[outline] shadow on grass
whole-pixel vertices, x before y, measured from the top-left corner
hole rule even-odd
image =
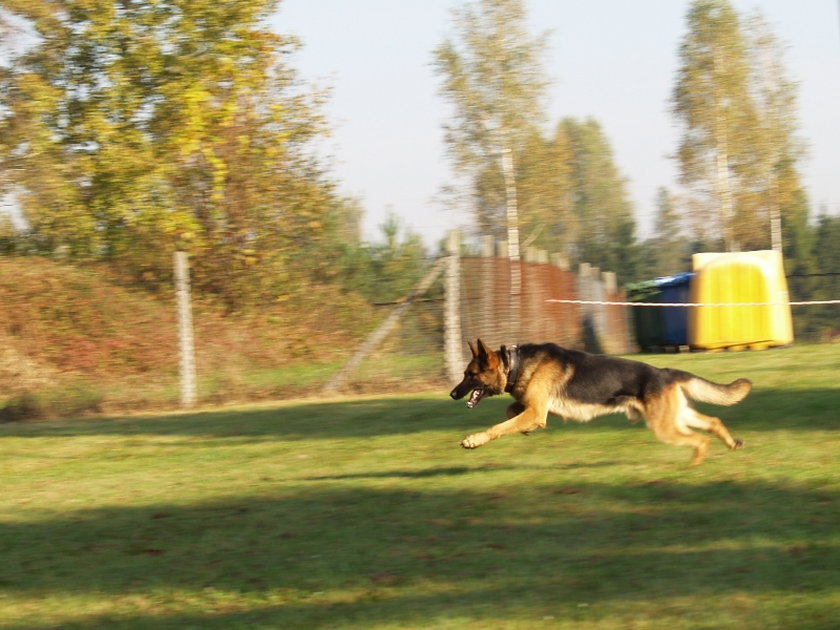
[[[537,622],[547,614],[573,615],[579,603],[589,607],[587,620],[598,620],[598,603],[627,605],[689,595],[701,602],[723,601],[730,593],[774,597],[788,594],[815,610],[787,624],[775,619],[774,629],[829,628],[835,620],[828,604],[823,609],[816,603],[840,588],[840,550],[827,541],[835,540],[839,495],[824,488],[729,482],[688,485],[668,482],[622,485],[580,482],[572,492],[551,486],[508,487],[496,492],[420,490],[410,484],[391,489],[319,488],[184,507],[176,505],[81,511],[48,521],[0,524],[0,585],[8,596],[38,597],[87,593],[105,600],[151,598],[150,612],[84,619],[84,628],[274,627],[325,628],[382,623],[412,627],[440,617]],[[169,615],[152,612],[186,594],[205,603],[202,612]],[[434,468],[407,476],[459,475],[466,470]],[[30,622],[2,626],[10,630],[39,630],[55,626]],[[773,612],[754,611],[756,627],[767,627]],[[213,605],[212,593],[224,593],[228,599]]]
[[[285,440],[360,437],[415,433],[431,430],[448,429],[458,439],[465,434],[501,421],[510,398],[504,396],[484,401],[479,408],[472,410],[441,395],[440,399],[425,397],[399,397],[291,404],[253,410],[219,410],[173,415],[94,419],[45,424],[31,423],[0,425],[0,434],[12,436],[68,436],[109,434],[132,435],[183,435],[225,439],[281,439]],[[840,426],[836,411],[840,406],[840,388],[789,391],[760,389],[754,391],[744,402],[730,408],[699,405],[704,412],[721,417],[734,434],[741,430],[838,430]],[[622,418],[614,417],[607,419],[595,419],[584,427],[585,431],[639,429]],[[549,430],[564,430],[564,424],[561,419],[549,418]],[[577,423],[571,422],[565,426],[577,428]]]
[[[364,479],[423,479],[428,478],[458,476],[468,474],[473,474],[480,471],[500,471],[521,469],[521,466],[509,466],[494,464],[487,464],[482,466],[473,467],[463,466],[432,468],[421,470],[392,470],[381,472],[313,476],[302,478],[306,481],[318,481]],[[543,468],[553,471],[584,469],[616,465],[611,461],[594,461],[582,463],[578,462],[567,463],[559,462]],[[535,466],[528,466],[528,470],[536,470],[544,467]]]
[[[394,470],[382,472],[359,473],[355,474],[325,475],[306,477],[303,480],[312,481],[386,478],[419,479],[447,476],[457,476],[467,474],[474,473],[476,469],[471,467],[463,466],[457,466],[453,467],[448,467],[430,468],[422,470]],[[492,467],[496,470],[501,469],[510,469],[514,467]]]

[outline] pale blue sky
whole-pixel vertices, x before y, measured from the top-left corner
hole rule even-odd
[[[343,193],[359,198],[365,210],[362,233],[367,240],[380,238],[379,227],[390,209],[432,246],[451,227],[469,227],[469,216],[453,214],[435,199],[443,185],[453,181],[440,127],[449,109],[437,92],[440,83],[431,66],[433,48],[452,33],[451,8],[461,4],[460,0],[283,0],[275,23],[277,32],[297,35],[305,46],[291,61],[304,78],[332,86],[333,93],[326,111],[334,132],[326,147],[336,160],[335,169]],[[628,180],[628,191],[635,208],[642,237],[649,231],[656,192],[661,185],[677,191],[675,162],[667,157],[675,150],[679,135],[668,105],[677,66],[677,49],[685,31],[686,0],[526,0],[533,32],[550,31],[547,71],[552,79],[548,111],[551,126],[565,116],[592,117],[600,122],[611,143],[619,169]],[[815,212],[823,208],[840,215],[840,20],[837,0],[731,0],[741,14],[759,10],[788,48],[786,63],[790,75],[799,82],[799,116],[801,131],[810,151],[800,168]]]

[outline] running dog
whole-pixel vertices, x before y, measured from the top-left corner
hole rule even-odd
[[[720,419],[704,415],[691,407],[688,399],[720,405],[733,405],[746,397],[753,386],[748,379],[740,378],[725,386],[681,370],[655,367],[638,361],[571,350],[551,343],[503,346],[496,352],[479,339],[476,344],[469,343],[472,356],[461,381],[449,395],[456,400],[470,394],[466,407],[474,408],[484,397],[508,393],[516,400],[507,409],[507,420],[465,438],[461,443],[462,448],[473,449],[511,433],[527,433],[546,426],[548,413],[570,420],[585,422],[604,414],[623,413],[633,422],[643,419],[659,440],[669,444],[689,446],[694,449],[691,465],[698,465],[706,458],[710,439],[691,430],[700,429],[714,434],[733,450],[743,446],[743,441],[733,438]]]

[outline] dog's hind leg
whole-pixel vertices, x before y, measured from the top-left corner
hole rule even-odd
[[[660,441],[668,444],[688,446],[694,448],[694,454],[689,464],[693,466],[700,464],[705,460],[709,446],[709,438],[690,431],[684,433],[675,429],[666,429],[657,427],[653,429],[656,436]]]
[[[481,432],[467,436],[461,443],[462,448],[473,449],[483,445],[488,442],[513,433],[521,433],[526,434],[536,429],[545,427],[547,423],[547,411],[524,405],[517,402],[510,405],[507,411],[509,419],[493,426]],[[510,418],[511,413],[515,414]]]
[[[659,417],[653,419],[648,416],[648,424],[658,439],[664,443],[676,445],[690,446],[695,450],[690,465],[697,465],[703,462],[706,456],[709,446],[709,438],[693,432],[687,429],[681,430],[675,424],[672,419]]]
[[[524,404],[518,401],[509,405],[506,410],[507,419],[511,419],[522,413],[526,408]]]
[[[672,389],[659,398],[650,402],[646,408],[645,416],[649,427],[660,441],[668,444],[689,446],[695,450],[690,465],[698,465],[704,461],[709,447],[709,438],[695,433],[680,422],[680,416],[688,406],[686,401],[680,390]]]
[[[683,411],[683,419],[688,426],[708,431],[716,436],[725,443],[728,448],[732,450],[743,447],[743,441],[737,438],[733,438],[721,420],[718,418],[705,415],[692,408],[687,406]]]

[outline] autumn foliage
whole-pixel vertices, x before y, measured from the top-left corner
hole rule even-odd
[[[175,304],[171,290],[156,295],[120,284],[116,276],[104,266],[70,266],[35,257],[1,257],[0,264],[0,388],[5,398],[57,391],[62,396],[83,390],[94,406],[129,407],[172,405],[177,399],[178,348]],[[310,361],[321,345],[343,350],[370,327],[370,308],[363,299],[340,294],[328,286],[314,287],[308,303],[304,297],[291,303],[267,305],[247,312],[229,313],[219,300],[203,299],[193,304],[199,374],[216,389],[205,397],[219,401],[265,396],[282,397],[276,382],[267,382],[262,390],[245,384],[245,374]]]

